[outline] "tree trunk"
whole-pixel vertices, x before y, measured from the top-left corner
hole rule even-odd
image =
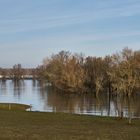
[[[129,114],[128,119],[129,119],[128,123],[131,124],[132,123],[132,119],[131,108],[130,104],[131,102],[130,96],[128,96],[128,116]]]

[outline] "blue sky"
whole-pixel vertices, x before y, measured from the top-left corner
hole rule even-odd
[[[25,67],[35,67],[40,64],[45,57],[50,55],[53,53],[57,53],[62,50],[65,50],[78,53],[84,53],[87,57],[87,55],[98,56],[104,56],[120,50],[125,47],[133,48],[131,49],[136,50],[140,50],[140,0],[74,0],[0,0],[0,67],[11,67],[17,63],[21,63]]]

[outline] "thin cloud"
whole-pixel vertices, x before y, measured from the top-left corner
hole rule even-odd
[[[53,17],[43,17],[39,18],[39,17],[15,19],[9,19],[1,20],[0,23],[0,34],[9,34],[21,32],[28,32],[40,30],[45,30],[53,28],[60,28],[65,26],[76,25],[81,24],[85,22],[89,23],[91,22],[110,19],[113,18],[119,18],[137,15],[140,14],[140,3],[132,3],[134,4],[129,4],[118,7],[103,8],[105,7],[103,6],[101,7],[96,9],[96,12],[93,8],[92,12],[87,10],[87,12],[83,11],[82,13],[74,13],[70,15],[64,15]]]

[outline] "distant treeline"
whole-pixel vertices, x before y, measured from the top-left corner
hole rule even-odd
[[[16,64],[12,67],[14,68],[0,68],[0,79],[4,80],[8,79],[21,80],[19,79],[30,78],[36,78],[37,77],[36,73],[36,69],[32,68],[22,68],[21,64]]]
[[[121,93],[121,94],[130,96],[131,95],[140,88],[140,51],[134,51],[128,48],[124,48],[121,52],[114,54],[110,56],[100,57],[85,57],[81,54],[70,54],[72,53],[66,51],[62,51],[59,53],[43,60],[43,65],[39,67],[36,69],[37,73],[37,77],[40,79],[47,79],[53,86],[57,88],[68,92],[77,93],[81,93],[94,92],[98,96],[99,92],[106,90],[109,90],[110,92],[117,93]]]

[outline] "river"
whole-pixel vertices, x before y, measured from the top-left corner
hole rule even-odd
[[[128,116],[128,112],[130,111],[133,117],[140,117],[140,94],[135,94],[135,95],[131,100],[129,103],[128,98],[120,98],[116,96],[109,96],[109,94],[105,93],[101,93],[98,99],[92,94],[68,94],[58,91],[45,82],[40,82],[36,80],[22,80],[18,82],[15,82],[11,80],[2,81],[1,79],[0,84],[0,102],[3,103],[18,103],[27,104],[32,106],[32,111],[53,112],[62,112],[80,114],[98,115],[105,116],[119,116],[122,111],[125,118],[126,117]]]

